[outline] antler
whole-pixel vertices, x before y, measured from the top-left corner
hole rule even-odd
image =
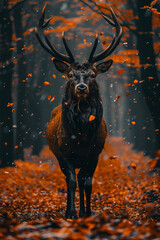
[[[119,43],[122,35],[122,28],[117,19],[116,15],[111,7],[110,9],[112,16],[113,22],[106,16],[103,13],[102,15],[105,20],[106,21],[110,24],[116,27],[116,31],[112,40],[112,41],[108,47],[102,52],[101,53],[94,56],[94,54],[96,50],[98,42],[98,35],[96,35],[96,38],[90,55],[89,58],[88,62],[92,63],[92,64],[105,58],[111,54],[115,49]]]
[[[64,36],[64,32],[62,32],[62,39],[66,50],[68,54],[69,55],[65,55],[59,52],[50,42],[47,36],[43,31],[46,26],[48,26],[49,22],[50,22],[51,18],[45,23],[44,22],[45,15],[46,5],[45,5],[42,11],[38,26],[39,27],[35,27],[35,32],[38,39],[42,47],[49,53],[54,57],[59,60],[64,61],[69,63],[73,63],[75,61],[73,56],[68,46]]]

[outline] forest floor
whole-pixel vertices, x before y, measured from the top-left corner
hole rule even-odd
[[[99,162],[95,173],[93,182],[92,205],[92,216],[74,220],[65,219],[66,199],[66,187],[65,178],[61,172],[56,160],[46,146],[39,156],[29,156],[29,150],[26,150],[26,161],[19,160],[15,162],[16,167],[9,167],[0,169],[0,239],[6,240],[23,239],[29,240],[48,239],[77,239],[81,240],[86,239],[132,239],[137,240],[142,239],[144,240],[149,239],[156,240],[160,239],[160,175],[154,169],[157,159],[152,160],[142,154],[144,153],[138,153],[132,150],[132,146],[127,144],[120,138],[109,138],[100,157]],[[77,188],[76,195],[76,208],[78,214],[79,208],[79,196]]]

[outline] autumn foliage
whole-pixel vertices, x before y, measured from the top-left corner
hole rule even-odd
[[[100,156],[99,162],[94,176],[92,202],[92,210],[93,214],[91,217],[74,220],[63,219],[66,207],[66,188],[65,179],[59,167],[55,158],[46,146],[38,157],[28,157],[28,161],[23,162],[19,160],[15,162],[16,167],[8,167],[0,170],[0,239],[83,239],[155,239],[160,239],[160,227],[159,223],[160,217],[160,211],[159,207],[160,201],[160,191],[159,186],[160,178],[154,170],[156,159],[152,160],[147,157],[144,157],[143,153],[137,153],[126,143],[120,138],[110,138],[106,143],[103,151]],[[76,206],[78,212],[79,200],[78,189],[76,195]]]

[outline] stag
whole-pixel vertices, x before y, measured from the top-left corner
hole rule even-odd
[[[112,8],[110,8],[112,19],[108,18],[106,15],[102,14],[103,18],[109,23],[116,28],[113,39],[107,48],[100,53],[96,55],[95,54],[98,42],[98,35],[97,35],[87,62],[81,63],[76,62],[68,46],[63,31],[62,36],[63,43],[67,53],[67,55],[60,53],[49,40],[44,30],[45,27],[49,25],[50,19],[45,23],[44,21],[46,5],[42,11],[38,26],[35,30],[36,35],[41,45],[53,58],[53,62],[57,70],[62,73],[65,74],[68,79],[65,86],[64,96],[61,104],[52,111],[50,120],[47,129],[47,140],[50,148],[58,160],[60,167],[66,178],[67,190],[67,207],[65,217],[72,219],[77,218],[74,200],[76,187],[77,186],[75,169],[79,169],[78,176],[78,183],[80,198],[80,206],[79,217],[91,215],[90,201],[92,189],[92,178],[98,162],[98,158],[104,146],[106,135],[107,137],[107,128],[103,116],[102,102],[96,78],[98,74],[106,72],[112,65],[113,61],[109,59],[96,65],[94,63],[101,61],[110,55],[115,49],[119,43],[122,33],[122,29]],[[86,209],[84,202],[84,192],[86,195]]]

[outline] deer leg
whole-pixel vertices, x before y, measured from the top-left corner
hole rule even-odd
[[[86,180],[85,187],[86,201],[86,213],[89,217],[91,214],[90,202],[92,190],[92,177],[87,177]]]
[[[84,198],[84,189],[85,181],[85,177],[82,171],[82,169],[81,169],[78,174],[78,183],[79,189],[80,203],[80,208],[79,217],[82,217],[85,213]]]
[[[69,172],[69,175],[68,173],[66,177],[67,187],[67,208],[65,216],[67,218],[73,219],[77,218],[76,213],[74,200],[75,196],[76,184],[76,179],[75,172],[73,173],[74,172]]]

